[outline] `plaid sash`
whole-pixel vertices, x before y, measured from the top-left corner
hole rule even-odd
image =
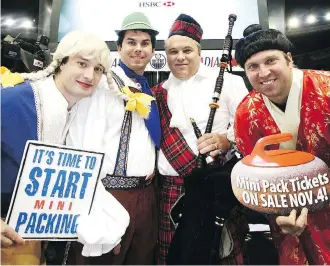
[[[153,87],[153,92],[156,98],[160,114],[161,124],[163,134],[163,138],[161,144],[161,148],[166,158],[170,164],[172,166],[182,179],[191,173],[195,165],[197,157],[190,148],[179,129],[177,128],[172,128],[169,126],[172,115],[167,104],[167,90],[163,88],[162,83]]]

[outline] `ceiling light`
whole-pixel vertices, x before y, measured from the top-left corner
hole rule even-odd
[[[309,15],[306,20],[307,23],[312,24],[316,22],[317,20],[316,21],[316,16],[314,15]]]
[[[11,19],[12,18],[8,18],[4,23],[4,25],[9,26],[11,26],[15,24],[15,20]]]
[[[288,20],[288,24],[289,28],[296,28],[298,27],[300,23],[298,19],[299,18],[293,17]]]
[[[27,20],[26,20],[23,22],[22,23],[20,26],[20,27],[27,28],[32,28],[33,23],[31,22],[33,21]]]
[[[327,14],[326,12],[325,19],[329,21],[330,19],[330,12],[328,12]]]

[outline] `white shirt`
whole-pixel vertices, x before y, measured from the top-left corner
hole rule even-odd
[[[76,113],[76,106],[72,107],[70,111],[68,111],[68,102],[56,86],[52,75],[44,79],[31,83],[32,88],[34,89],[37,109],[37,113],[39,125],[38,130],[38,140],[48,143],[60,144],[64,144],[67,133],[68,133],[69,127]]]
[[[109,89],[105,77],[101,80],[100,84],[92,96],[81,100],[78,105],[78,109],[76,117],[72,123],[68,136],[67,141],[72,144],[78,141],[76,139],[86,139],[83,147],[105,153],[103,169],[103,174],[113,174],[115,166],[120,139],[121,132],[125,111],[124,100]],[[143,120],[137,112],[132,112],[132,122],[127,163],[127,176],[147,176],[153,173],[155,166],[155,147]],[[134,82],[127,77],[122,69],[118,68],[115,73],[124,81],[126,86],[130,86],[139,89],[139,84]]]
[[[285,112],[284,112],[273,103],[264,95],[262,95],[264,101],[266,106],[276,123],[282,134],[283,133],[292,133],[292,140],[283,142],[280,145],[280,149],[288,149],[295,150],[297,141],[299,124],[300,124],[300,113],[302,96],[303,84],[303,71],[299,69],[294,68],[292,71],[292,83],[288,97]]]
[[[197,139],[192,126],[189,120],[190,117],[194,119],[203,134],[205,131],[210,111],[209,103],[212,102],[212,98],[215,86],[216,79],[218,75],[218,71],[200,64],[199,71],[192,77],[189,80],[183,81],[176,78],[171,73],[168,80],[164,82],[163,87],[168,90],[168,105],[172,114],[171,127],[176,126],[181,132],[188,145],[196,155],[198,154],[197,145],[196,143]],[[212,132],[222,134],[227,134],[229,138],[233,137],[233,127],[235,112],[238,105],[248,93],[242,77],[224,73],[224,82],[219,102],[220,106],[217,110],[215,115]],[[178,176],[178,174],[168,162],[163,152],[160,151],[158,163],[159,172],[163,175],[167,175]]]

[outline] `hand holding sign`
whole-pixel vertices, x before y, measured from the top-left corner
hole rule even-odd
[[[289,215],[292,210],[300,211],[305,207],[311,212],[323,209],[329,207],[330,197],[330,193],[329,170],[327,165],[320,159],[308,153],[294,150],[277,150],[265,151],[265,146],[286,141],[292,138],[291,134],[279,134],[262,138],[257,143],[251,155],[244,158],[234,166],[231,174],[232,188],[237,199],[244,205],[256,211],[272,214],[281,215]]]
[[[297,214],[296,210],[292,210],[289,216],[279,216],[275,219],[277,224],[281,229],[281,231],[285,234],[290,234],[295,236],[299,236],[303,231],[305,228],[307,224],[307,218],[308,210],[307,208],[303,208],[300,214],[297,219]]]
[[[3,221],[1,219],[1,247],[9,247],[15,244],[19,245],[24,244],[25,241],[24,240],[19,234],[14,231],[14,229],[9,226]]]

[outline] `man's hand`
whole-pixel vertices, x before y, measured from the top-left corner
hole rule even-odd
[[[1,219],[1,247],[9,247],[13,245],[14,244],[20,245],[25,243],[24,239],[16,232],[15,233],[14,229],[9,226],[3,221]]]
[[[289,216],[279,216],[275,219],[277,224],[281,229],[281,231],[285,234],[290,234],[295,236],[299,236],[303,231],[305,228],[307,224],[307,218],[308,210],[307,208],[303,208],[299,217],[296,220],[296,210],[292,210]]]
[[[202,154],[209,152],[212,157],[216,157],[220,153],[225,153],[230,149],[230,145],[231,145],[226,136],[226,135],[222,134],[212,133],[209,133],[205,134],[197,140],[197,145],[198,151]]]

